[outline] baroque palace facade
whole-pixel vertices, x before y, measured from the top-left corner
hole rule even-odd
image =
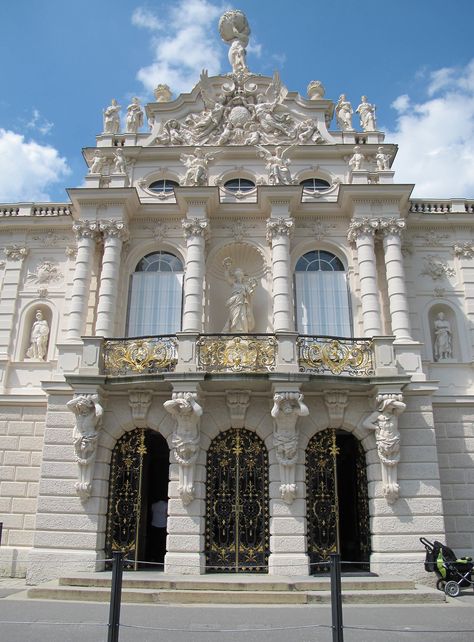
[[[322,83],[311,81],[306,98],[285,88],[280,79],[251,74],[245,61],[250,28],[243,13],[230,10],[219,21],[220,34],[229,47],[230,74],[211,78],[204,70],[194,90],[173,100],[166,85],[156,87],[156,101],[142,109],[137,98],[128,106],[123,133],[116,101],[104,110],[104,127],[94,148],[83,151],[89,170],[83,187],[69,189],[70,203],[4,204],[0,208],[3,255],[0,270],[0,454],[1,574],[25,575],[32,584],[75,570],[100,570],[114,550],[124,550],[130,568],[143,568],[143,562],[163,563],[165,573],[262,572],[279,575],[306,575],[321,570],[330,551],[377,573],[424,574],[419,536],[443,540],[461,553],[473,552],[474,540],[473,324],[474,320],[474,200],[410,200],[413,185],[395,183],[391,166],[397,150],[376,127],[375,108],[364,96],[356,110],[343,94],[336,103],[325,98]],[[167,510],[166,543],[158,513]]]

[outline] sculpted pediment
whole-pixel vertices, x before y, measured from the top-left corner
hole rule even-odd
[[[208,77],[207,70],[201,73],[200,81],[189,94],[182,94],[176,101],[151,103],[146,106],[147,115],[153,129],[144,146],[205,146],[275,144],[302,145],[326,144],[335,142],[327,130],[333,111],[333,103],[324,99],[312,100],[305,99],[295,92],[289,93],[281,82],[279,75],[275,73],[273,78],[246,73],[232,73],[225,76]]]

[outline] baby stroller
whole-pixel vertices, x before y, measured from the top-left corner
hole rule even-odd
[[[444,591],[447,596],[456,597],[460,594],[461,587],[474,586],[472,575],[474,567],[471,557],[467,557],[457,558],[454,552],[448,547],[438,541],[431,542],[422,536],[420,540],[424,547],[426,552],[425,563],[424,565],[427,572],[435,572],[438,578],[436,586],[440,590]]]

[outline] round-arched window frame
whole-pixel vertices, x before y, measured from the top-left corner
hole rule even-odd
[[[301,334],[308,335],[347,337],[353,336],[350,306],[350,301],[346,271],[342,261],[335,255],[325,250],[313,250],[306,253],[299,258],[295,267],[295,300],[297,329]]]
[[[176,255],[163,251],[159,251],[148,254],[137,263],[135,270],[130,279],[127,321],[127,336],[135,337],[144,336],[159,336],[173,334],[181,330],[182,304],[182,294],[184,270],[182,261]]]
[[[179,187],[179,183],[173,180],[167,179],[161,179],[152,182],[148,187],[150,191],[162,194],[169,194],[171,195],[174,191],[174,187]]]
[[[300,182],[300,185],[303,186],[304,190],[308,192],[317,192],[324,191],[330,188],[331,186],[329,182],[321,178],[311,177],[312,178],[305,179]]]

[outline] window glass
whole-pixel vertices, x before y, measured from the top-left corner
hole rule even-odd
[[[225,182],[224,186],[228,191],[235,192],[247,192],[252,190],[255,188],[255,184],[250,180],[242,178],[235,178]]]
[[[131,276],[127,328],[127,336],[154,336],[166,334],[173,334],[181,329],[182,300],[183,266],[179,258],[169,253],[163,252],[156,252],[143,257],[138,263],[135,271]]]
[[[167,179],[163,179],[161,180],[155,181],[149,185],[149,190],[159,193],[172,193],[175,187],[179,187],[179,184],[175,181]]]
[[[316,192],[317,191],[323,191],[331,187],[330,183],[325,180],[318,178],[311,178],[303,180],[299,183],[302,185],[306,191]]]
[[[295,285],[297,330],[302,334],[348,337],[352,336],[352,327],[349,303],[349,296],[346,273],[340,259],[328,251],[316,250],[307,253],[298,260],[295,270]]]

